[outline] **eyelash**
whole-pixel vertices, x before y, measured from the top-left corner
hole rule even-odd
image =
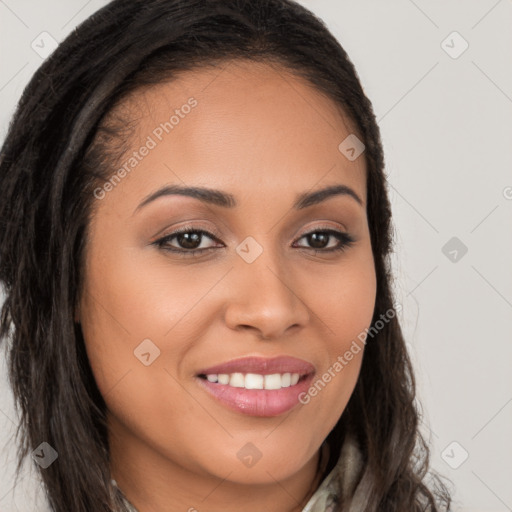
[[[181,254],[185,257],[196,257],[205,252],[217,248],[213,247],[198,249],[181,249],[171,248],[165,244],[179,235],[190,233],[195,233],[207,236],[216,241],[219,239],[213,234],[205,230],[189,227],[185,227],[181,229],[163,237],[152,243],[164,250],[169,252]],[[303,234],[299,240],[310,235],[320,233],[329,235],[338,239],[341,244],[337,247],[326,249],[318,249],[301,247],[299,248],[313,251],[315,255],[319,253],[332,253],[341,252],[352,246],[356,240],[346,232],[334,230],[330,228],[318,228],[314,230]]]

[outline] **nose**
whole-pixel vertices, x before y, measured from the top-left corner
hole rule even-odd
[[[252,264],[242,260],[237,261],[235,269],[231,273],[229,289],[229,296],[225,313],[225,322],[229,328],[239,331],[246,330],[253,331],[260,338],[266,340],[282,339],[291,333],[305,326],[309,320],[310,314],[309,310],[304,302],[305,298],[300,296],[303,290],[299,289],[298,283],[293,281],[292,273],[285,265],[270,254],[270,250],[265,250]]]

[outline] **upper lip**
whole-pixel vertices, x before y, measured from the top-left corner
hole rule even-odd
[[[310,363],[301,359],[289,356],[281,356],[270,358],[253,356],[234,359],[224,363],[200,370],[197,375],[225,374],[238,373],[252,373],[266,375],[281,373],[296,373],[300,375],[306,375],[315,371],[315,367]]]

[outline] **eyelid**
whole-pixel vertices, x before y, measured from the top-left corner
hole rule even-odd
[[[348,234],[348,230],[344,226],[340,227],[338,224],[338,226],[334,226],[331,224],[326,224],[322,225],[314,225],[313,227],[309,228],[300,235],[299,238],[306,235],[313,233],[317,231],[330,230],[339,232],[343,232]]]
[[[217,229],[216,227],[204,227],[200,225],[191,223],[182,225],[173,229],[169,232],[167,232],[167,229],[163,230],[159,233],[153,237],[150,243],[157,243],[159,240],[181,234],[181,233],[186,232],[192,231],[197,232],[203,232],[214,238],[218,240],[223,236]]]
[[[164,238],[165,238],[181,234],[190,231],[203,232],[209,236],[216,238],[218,242],[223,235],[214,227],[210,227],[206,228],[196,224],[185,224],[167,233],[166,234],[164,229],[164,234],[157,234],[151,241],[151,243],[155,243]],[[318,231],[329,230],[343,233],[348,235],[348,231],[345,226],[339,227],[335,227],[331,225],[321,225],[317,226],[314,226],[308,229],[296,237],[298,239]]]

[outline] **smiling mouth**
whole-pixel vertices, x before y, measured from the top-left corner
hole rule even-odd
[[[198,377],[211,383],[225,385],[235,388],[243,388],[249,390],[278,390],[294,386],[302,380],[308,377],[308,374],[290,373],[291,372],[270,374],[242,373],[236,372],[229,374],[225,373],[221,374],[200,374]]]
[[[197,382],[204,391],[218,403],[243,415],[266,417],[278,416],[290,411],[300,404],[300,395],[307,392],[316,372],[314,365],[302,359],[290,356],[285,355],[271,358],[256,356],[250,356],[231,360],[211,367],[199,369],[195,376]]]
[[[228,374],[200,374],[196,376],[198,383],[214,400],[228,408],[244,415],[259,417],[272,417],[287,413],[300,404],[300,395],[307,393],[314,376],[314,372],[301,375],[297,373],[270,374],[238,373]]]

